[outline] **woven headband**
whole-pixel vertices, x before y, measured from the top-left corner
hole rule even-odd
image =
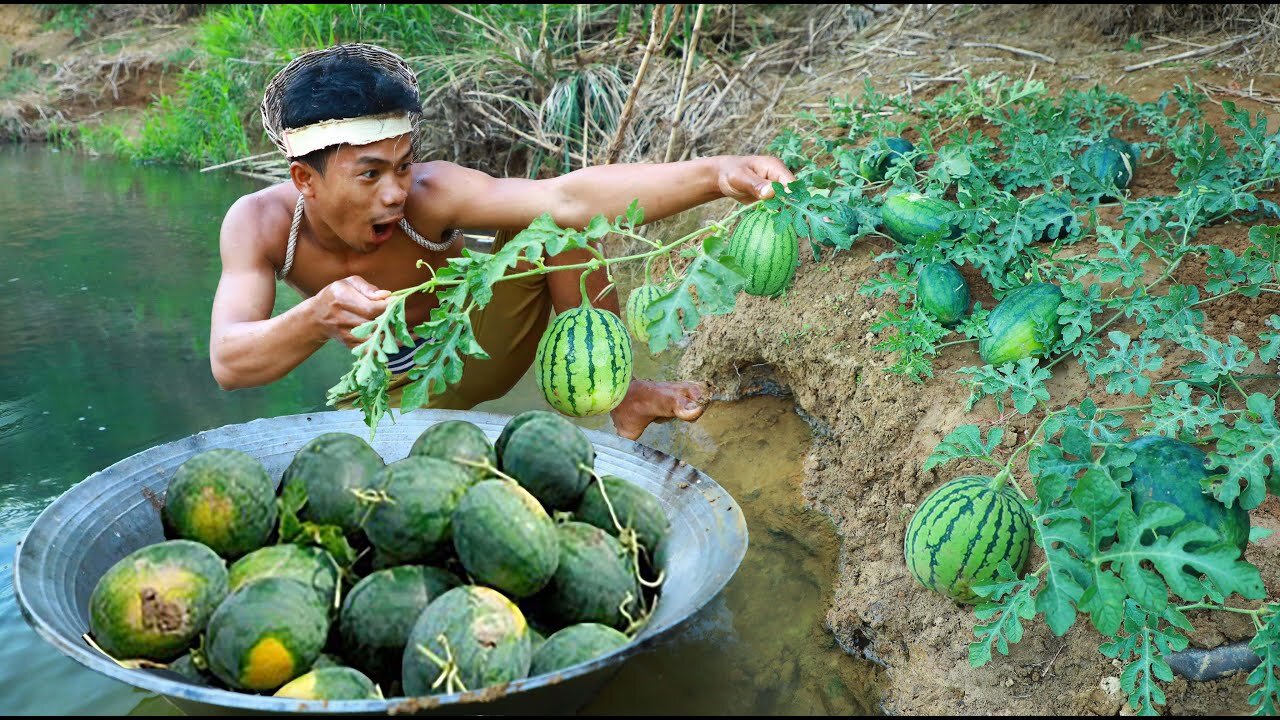
[[[309,52],[293,60],[272,79],[265,90],[260,110],[264,129],[271,140],[287,157],[299,157],[315,150],[343,143],[361,145],[413,132],[417,113],[396,112],[358,118],[327,120],[299,128],[282,128],[283,92],[289,81],[305,68],[335,56],[348,56],[360,58],[375,67],[384,70],[403,82],[417,94],[418,88],[416,74],[398,55],[379,46],[361,43],[354,43]]]

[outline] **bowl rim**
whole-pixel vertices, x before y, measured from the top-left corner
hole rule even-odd
[[[557,671],[471,691],[425,696],[401,696],[376,700],[301,700],[233,691],[169,679],[161,671],[126,668],[77,638],[73,640],[57,632],[50,621],[34,612],[23,583],[23,566],[33,562],[27,539],[78,488],[143,455],[153,453],[209,435],[262,424],[308,421],[317,417],[339,420],[342,414],[364,419],[360,410],[331,410],[266,417],[207,429],[181,438],[152,446],[121,459],[70,486],[42,510],[15,546],[12,583],[15,597],[26,622],[41,638],[81,665],[120,682],[161,695],[229,709],[292,713],[323,713],[356,714],[408,712],[485,703],[586,676],[622,662],[690,623],[693,618],[720,594],[739,569],[749,546],[748,528],[738,502],[706,473],[660,450],[603,431],[578,426],[592,442],[650,463],[660,461],[696,474],[699,487],[711,491],[729,499],[728,511],[743,540],[732,552],[732,568],[694,610],[654,632],[649,624],[628,644],[595,659]],[[423,429],[448,419],[477,420],[503,425],[515,415],[476,411],[420,409],[405,414],[394,408],[386,414],[397,425],[403,422],[421,422]]]

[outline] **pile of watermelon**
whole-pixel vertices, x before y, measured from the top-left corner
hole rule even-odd
[[[260,461],[235,449],[208,449],[183,462],[170,480],[161,514],[167,540],[133,551],[98,579],[90,599],[90,640],[116,661],[166,667],[192,682],[237,691],[311,700],[354,700],[470,691],[569,668],[613,652],[630,643],[656,605],[661,579],[655,560],[670,525],[656,496],[624,480],[594,472],[595,450],[583,431],[556,413],[532,410],[511,419],[493,444],[477,425],[453,419],[425,429],[406,457],[388,464],[364,439],[349,433],[324,433],[301,447],[282,476],[279,490]]]

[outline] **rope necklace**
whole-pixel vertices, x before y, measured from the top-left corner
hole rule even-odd
[[[290,270],[294,260],[300,225],[303,216],[304,198],[300,193],[296,202],[283,266],[277,273],[277,278],[283,280]],[[401,219],[398,224],[408,237],[423,248],[433,252],[442,252],[450,248],[463,234],[461,230],[455,229],[449,229],[445,231],[446,240],[442,242],[432,242],[418,233],[411,227],[406,219]]]

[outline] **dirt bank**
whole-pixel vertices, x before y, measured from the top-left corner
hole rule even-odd
[[[890,356],[873,350],[870,329],[878,314],[894,306],[893,296],[875,301],[857,294],[858,287],[887,268],[870,259],[888,247],[864,242],[852,251],[815,264],[805,255],[794,287],[778,301],[741,296],[735,313],[705,322],[680,361],[680,375],[713,380],[727,400],[773,382],[790,389],[799,412],[810,419],[817,434],[805,467],[804,498],[831,518],[843,540],[838,583],[826,619],[841,645],[887,666],[884,711],[907,714],[1127,714],[1119,688],[1120,665],[1097,652],[1102,637],[1081,621],[1063,638],[1056,638],[1037,620],[1021,643],[983,669],[970,669],[966,656],[975,620],[971,611],[921,588],[908,573],[903,560],[903,534],[917,503],[945,480],[981,469],[960,462],[922,473],[922,463],[942,437],[962,423],[998,421],[993,404],[985,400],[966,416],[966,392],[953,370],[981,363],[971,346],[948,347],[935,362],[936,379],[918,385],[884,373]],[[1239,87],[1267,96],[1279,96],[1275,75],[1244,79],[1204,62],[1125,73],[1122,67],[1187,48],[1175,43],[1151,56],[1128,52],[1079,28],[1046,29],[1026,7],[991,9],[947,27],[931,26],[903,55],[878,64],[875,81],[882,91],[902,92],[916,72],[935,76],[965,64],[977,74],[998,70],[1025,77],[1033,72],[1056,89],[1102,84],[1146,102],[1188,77],[1205,88],[1224,88],[1211,96],[1275,115],[1276,107],[1240,98]],[[1246,713],[1249,689],[1242,673],[1217,682],[1167,684],[1169,714]],[[1268,301],[1227,299],[1207,306],[1205,331],[1223,340],[1230,334],[1253,338],[1276,307]],[[1191,618],[1199,630],[1192,643],[1206,648],[1253,634],[1245,619],[1219,613]],[[1101,404],[1118,404],[1069,362],[1057,369],[1050,390],[1057,403],[1091,396]],[[1280,543],[1268,542],[1250,550],[1250,560],[1260,567],[1271,599],[1280,594]],[[1132,192],[1137,195],[1176,193],[1167,167],[1142,167]],[[1221,226],[1202,231],[1200,239],[1238,250],[1247,243],[1247,227]],[[964,48],[966,41],[995,42],[1054,56],[1053,66],[991,48]],[[1277,528],[1274,497],[1253,513],[1254,526]],[[1023,418],[1006,424],[1006,443],[1018,445],[1032,427]],[[1179,283],[1203,279],[1203,270],[1190,262],[1178,272]],[[977,299],[991,307],[989,288],[967,273]],[[938,84],[911,87],[917,98],[938,93]],[[1171,354],[1164,367],[1174,373],[1182,359]]]

